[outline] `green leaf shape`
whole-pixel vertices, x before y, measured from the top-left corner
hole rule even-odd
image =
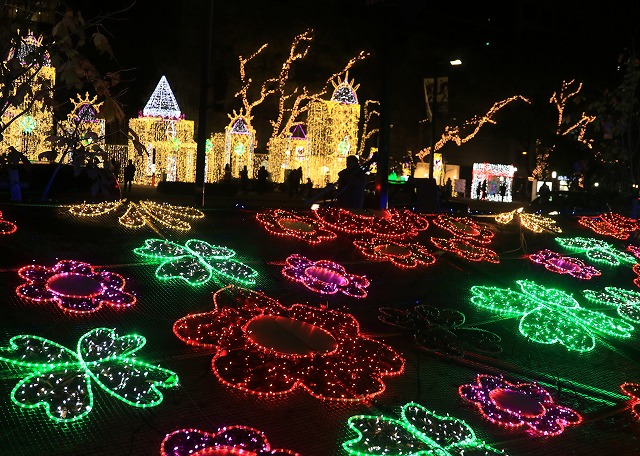
[[[583,352],[592,350],[595,346],[595,339],[590,331],[579,322],[571,320],[559,312],[548,311],[550,310],[542,306],[524,315],[520,321],[519,328],[521,334],[535,342],[545,344],[553,344],[558,343],[571,350]]]
[[[444,456],[468,454],[503,455],[502,451],[496,449],[477,439],[474,432],[464,421],[448,416],[441,416],[429,411],[417,403],[411,402],[402,407],[400,420],[382,416],[360,415],[350,417],[347,423],[348,427],[356,433],[356,437],[342,443],[343,449],[352,455],[365,456],[416,456],[423,455]]]
[[[631,290],[627,290],[616,287],[605,287],[605,291],[583,290],[583,294],[587,300],[598,304],[616,307],[617,313],[624,319],[633,323],[640,323],[640,293]]]
[[[193,286],[201,285],[209,281],[214,276],[210,266],[202,261],[199,257],[189,256],[165,261],[156,269],[156,275],[160,280],[181,279]]]
[[[217,259],[219,260],[233,258],[236,254],[236,252],[229,248],[221,246],[215,246],[201,240],[190,240],[185,243],[185,246],[197,255],[205,259]]]
[[[193,254],[190,250],[174,242],[161,239],[146,239],[143,247],[134,248],[134,253],[143,256],[154,259],[174,259]]]
[[[63,367],[78,368],[81,364],[81,360],[75,352],[57,343],[41,337],[29,335],[19,335],[11,338],[9,342],[9,347],[0,347],[0,361],[6,362],[18,367],[33,368],[37,370],[45,370],[53,363],[57,364]]]
[[[597,239],[591,238],[575,237],[571,238],[557,237],[556,240],[560,245],[569,250],[586,253],[587,257],[593,261],[601,263],[605,263],[611,266],[618,266],[624,263],[629,264],[635,264],[637,261],[634,256],[618,250],[610,243]]]
[[[258,275],[257,271],[250,267],[236,260],[230,259],[231,260],[209,261],[209,263],[218,274],[228,279],[237,281],[245,285],[254,285],[256,282],[256,278]]]
[[[539,303],[520,293],[512,290],[493,287],[477,286],[472,286],[471,291],[472,295],[471,302],[477,306],[508,316],[521,316],[530,311],[538,307]]]

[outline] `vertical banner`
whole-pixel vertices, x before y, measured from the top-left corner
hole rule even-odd
[[[444,113],[448,112],[448,77],[437,77],[435,81],[434,78],[424,78],[423,81],[424,85],[425,99],[427,107],[427,116],[430,121],[432,114],[432,109],[440,113]],[[433,93],[436,92],[436,102],[434,107]],[[434,83],[437,82],[437,86],[434,91]]]

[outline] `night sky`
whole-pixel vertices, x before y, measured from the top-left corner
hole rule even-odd
[[[211,95],[207,131],[221,131],[228,122],[227,113],[242,106],[240,100],[233,97],[239,86],[238,54],[248,55],[266,41],[271,45],[246,70],[257,81],[276,74],[294,36],[310,28],[315,31],[308,57],[293,68],[291,83],[316,87],[362,49],[372,54],[349,72],[359,85],[358,96],[361,101],[381,98],[382,76],[385,65],[390,65],[391,94],[392,154],[408,149],[416,150],[428,144],[427,132],[421,130],[420,120],[426,118],[422,79],[436,71],[449,75],[450,101],[447,122],[454,123],[485,112],[495,101],[518,93],[534,100],[533,113],[545,109],[552,91],[559,89],[562,80],[584,81],[583,93],[593,96],[618,83],[617,58],[632,40],[633,26],[630,2],[614,2],[555,2],[551,1],[479,2],[473,6],[454,2],[435,3],[412,0],[381,1],[371,0],[332,0],[297,2],[286,0],[245,1],[239,2],[214,1]],[[201,61],[206,1],[137,1],[127,10],[104,22],[117,60],[107,64],[122,69],[127,90],[121,98],[128,116],[135,116],[141,110],[162,75],[167,77],[182,111],[188,119],[197,120]],[[268,137],[267,120],[274,115],[273,106],[266,103],[254,110],[255,124],[262,146]],[[117,0],[99,5],[81,3],[80,9],[89,17],[100,12],[113,12],[132,3]],[[454,57],[462,58],[463,65],[454,69],[440,64]],[[498,126],[482,134],[497,136],[504,134]],[[509,115],[513,125],[522,109],[516,107]],[[531,116],[525,113],[522,122]]]

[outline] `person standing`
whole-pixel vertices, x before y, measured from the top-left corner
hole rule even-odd
[[[338,173],[336,206],[343,208],[362,208],[364,204],[364,192],[367,180],[365,170],[359,163],[357,156],[353,155],[349,155],[346,159],[346,167]]]
[[[129,159],[127,164],[124,169],[124,187],[125,191],[131,192],[132,186],[132,182],[135,176],[136,168],[131,159]]]
[[[248,174],[248,170],[246,165],[244,165],[242,170],[240,171],[241,189],[242,193],[247,193],[248,187],[248,180],[249,182]]]

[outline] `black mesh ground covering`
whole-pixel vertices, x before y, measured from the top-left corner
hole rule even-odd
[[[50,421],[41,409],[28,410],[17,407],[10,399],[11,390],[23,376],[2,363],[0,370],[0,455],[157,455],[164,435],[179,428],[196,428],[210,432],[223,425],[247,425],[263,431],[274,447],[291,449],[305,455],[345,455],[340,444],[353,436],[346,427],[348,417],[359,414],[384,415],[397,419],[400,406],[412,400],[441,415],[448,413],[467,422],[482,440],[513,455],[555,454],[564,455],[640,454],[639,427],[633,420],[618,386],[626,381],[640,381],[639,335],[625,341],[599,337],[594,351],[576,354],[558,346],[546,346],[526,341],[518,331],[518,319],[500,317],[471,305],[469,288],[474,285],[491,285],[516,289],[515,280],[526,278],[576,294],[587,286],[596,290],[610,284],[633,290],[631,267],[600,267],[604,274],[588,283],[551,273],[523,257],[544,248],[560,250],[551,235],[522,232],[516,225],[498,226],[489,218],[476,218],[497,233],[490,247],[501,253],[501,264],[473,263],[439,251],[435,265],[414,270],[399,270],[390,264],[365,260],[346,237],[312,247],[301,241],[270,236],[255,220],[255,210],[231,209],[207,209],[205,219],[195,222],[191,232],[177,234],[165,229],[128,229],[121,226],[113,214],[85,220],[70,216],[63,206],[9,205],[0,206],[4,219],[18,223],[18,232],[0,238],[1,346],[6,346],[12,335],[34,334],[73,348],[81,335],[95,327],[115,328],[119,334],[141,333],[148,341],[139,354],[141,359],[175,371],[180,377],[179,388],[163,390],[164,402],[153,408],[135,409],[96,389],[93,411],[82,421],[66,425]],[[212,310],[212,293],[227,283],[220,281],[193,288],[181,282],[159,282],[154,275],[155,266],[132,252],[152,236],[182,242],[194,238],[236,249],[239,259],[260,272],[256,288],[287,306],[300,302],[353,313],[365,334],[388,344],[407,358],[404,374],[383,379],[388,389],[371,402],[360,404],[324,403],[301,390],[272,400],[254,396],[221,385],[211,372],[212,350],[189,348],[172,334],[172,323],[187,314]],[[16,269],[30,263],[51,266],[60,259],[78,259],[123,275],[139,300],[133,308],[119,311],[105,308],[90,316],[71,317],[52,304],[35,305],[18,299],[14,290],[21,282]],[[500,428],[482,419],[475,409],[458,397],[458,386],[473,382],[477,373],[502,374],[511,382],[538,381],[547,387],[557,401],[583,414],[584,422],[553,438],[533,438],[524,433]],[[503,351],[496,355],[468,354],[460,359],[420,350],[409,332],[379,321],[379,306],[408,309],[420,304],[457,309],[465,314],[467,323],[500,334]],[[292,253],[337,261],[353,274],[365,274],[371,281],[368,297],[362,301],[343,296],[319,296],[281,276],[284,259]],[[570,220],[561,223],[567,235],[593,235]],[[429,245],[429,236],[450,236],[433,225],[416,240]],[[613,310],[599,309],[613,316]],[[623,248],[622,241],[611,241]]]

